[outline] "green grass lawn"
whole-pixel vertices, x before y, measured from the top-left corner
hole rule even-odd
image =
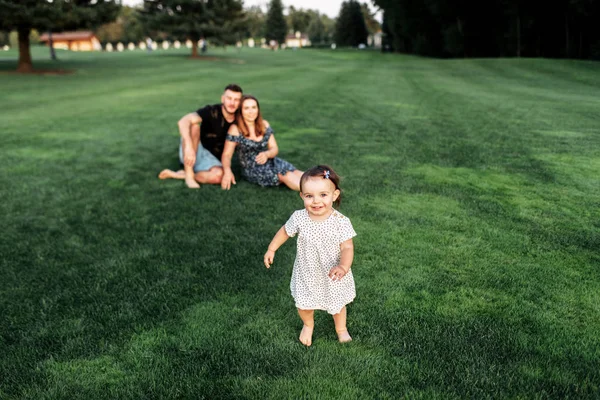
[[[15,75],[16,52],[0,52],[0,399],[262,398],[599,398],[600,388],[600,63],[538,59],[437,60],[357,51],[322,51],[210,50],[216,60],[189,60],[185,51],[76,54],[59,51],[60,62],[47,61],[47,49],[35,48],[35,67],[75,70],[71,75]],[[177,168],[178,118],[204,105],[217,102],[225,84],[235,82],[259,98],[264,116],[274,128],[282,157],[301,169],[328,162],[344,177],[341,212],[350,217],[356,230],[354,271],[358,296],[347,312],[353,343],[338,345],[330,316],[318,312],[312,348],[305,348],[297,340],[301,325],[288,290],[296,244],[290,240],[278,253],[271,271],[262,266],[262,255],[275,232],[302,203],[297,194],[283,188],[263,188],[241,181],[228,193],[213,185],[191,192],[179,181],[158,181],[157,174],[162,168]]]

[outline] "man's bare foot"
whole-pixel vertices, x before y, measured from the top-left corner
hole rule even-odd
[[[352,341],[352,339],[347,330],[345,330],[337,332],[339,342],[342,343],[346,343]]]
[[[300,334],[299,338],[300,342],[306,346],[311,346],[312,342],[312,336],[314,327],[310,327],[303,324],[303,328]]]
[[[196,189],[200,188],[200,184],[193,178],[187,178],[186,176],[185,181],[186,186],[191,189]]]
[[[158,175],[159,179],[183,179],[185,178],[185,174],[183,170],[175,171],[174,171],[167,169],[162,170]]]

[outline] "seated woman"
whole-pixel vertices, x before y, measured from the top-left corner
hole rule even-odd
[[[303,172],[298,170],[291,164],[277,157],[278,147],[272,130],[268,122],[262,118],[258,101],[254,96],[246,95],[241,98],[239,109],[236,114],[236,123],[229,128],[222,156],[222,161],[224,174],[220,186],[225,190],[229,190],[232,184],[236,183],[231,168],[231,159],[236,147],[239,147],[239,160],[243,169],[242,173],[248,181],[263,186],[274,186],[283,183],[292,190],[299,191],[299,183]]]

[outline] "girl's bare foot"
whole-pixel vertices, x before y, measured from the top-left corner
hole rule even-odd
[[[185,178],[185,174],[183,170],[173,171],[169,169],[164,169],[158,174],[159,179],[183,179]]]
[[[342,343],[346,343],[352,341],[352,339],[347,330],[345,330],[337,332],[339,342]]]
[[[306,325],[303,325],[303,328],[300,334],[299,338],[300,342],[306,346],[311,346],[312,342],[313,327],[310,327]]]

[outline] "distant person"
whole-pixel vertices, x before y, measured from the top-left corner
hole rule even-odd
[[[355,285],[351,269],[354,253],[353,238],[356,234],[349,219],[332,207],[338,205],[341,199],[340,178],[330,166],[320,165],[307,170],[302,176],[300,183],[300,196],[304,202],[304,209],[295,211],[286,223],[276,234],[269,245],[263,261],[268,269],[273,263],[275,253],[289,238],[298,234],[297,245],[297,253],[293,268],[290,289],[303,324],[299,339],[306,347],[311,345],[314,326],[314,310],[324,310],[332,314],[339,342],[344,343],[352,340],[346,325],[346,305],[355,299]]]
[[[148,52],[151,52],[153,49],[153,43],[152,39],[148,37],[146,40],[146,47]]]
[[[250,182],[263,186],[274,186],[283,183],[291,189],[298,191],[302,171],[297,170],[293,165],[286,161],[277,157],[278,153],[278,147],[272,129],[267,121],[262,118],[258,101],[254,96],[247,95],[242,97],[239,108],[236,114],[236,124],[230,126],[226,140],[221,160],[224,174],[221,183],[221,187],[226,190],[230,189],[232,184],[236,183],[231,167],[231,159],[236,147],[239,149],[238,156],[244,177]]]
[[[220,161],[223,151],[226,135],[235,118],[235,114],[239,106],[242,95],[242,88],[234,83],[226,86],[222,95],[220,104],[208,105],[184,116],[178,121],[180,135],[179,158],[183,168],[177,171],[166,169],[160,172],[159,179],[183,179],[188,188],[199,188],[201,184],[220,184],[223,176],[223,168]]]

